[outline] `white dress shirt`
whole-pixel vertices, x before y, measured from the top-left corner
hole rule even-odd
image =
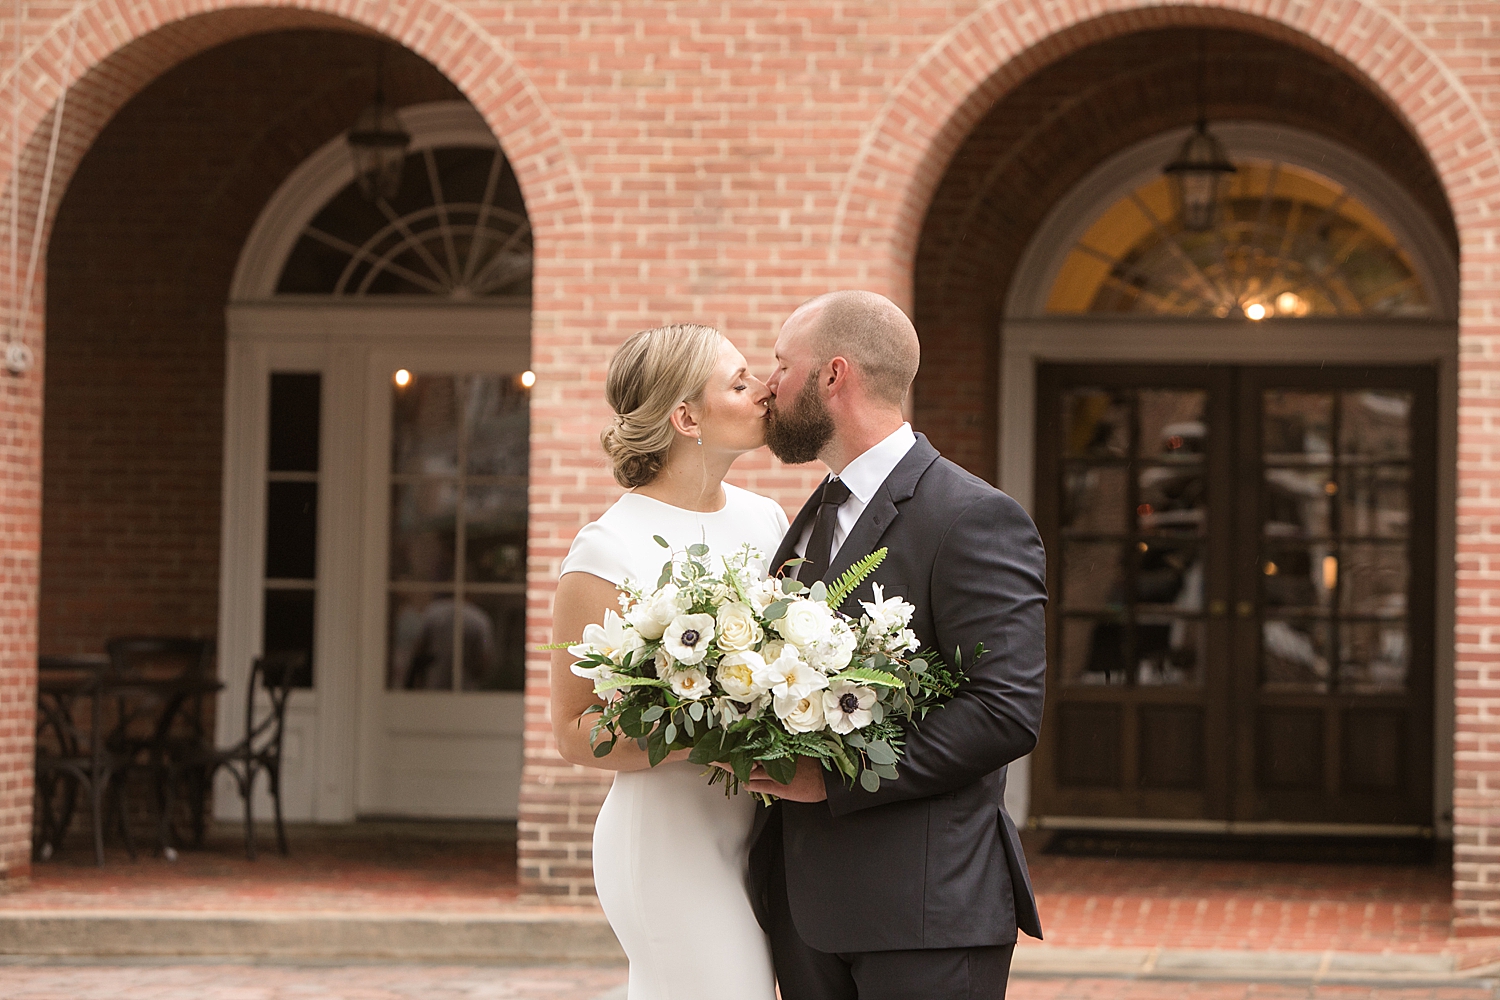
[[[909,423],[903,423],[896,431],[852,460],[837,477],[849,488],[851,495],[839,508],[833,535],[829,559],[831,565],[845,539],[873,496],[916,442],[916,437]],[[798,556],[804,556],[816,521],[813,517],[804,529],[795,549]]]

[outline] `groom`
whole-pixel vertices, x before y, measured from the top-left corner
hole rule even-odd
[[[834,580],[856,561],[880,546],[890,551],[878,569],[847,601],[843,610],[856,616],[876,581],[917,608],[911,624],[923,648],[937,650],[952,664],[961,653],[966,679],[952,700],[909,729],[897,779],[868,792],[803,757],[789,786],[757,773],[749,787],[781,800],[758,813],[751,858],[751,898],[769,935],[783,1000],[997,1000],[1004,997],[1017,928],[1040,938],[1041,928],[1016,827],[1003,808],[1007,764],[1033,749],[1043,711],[1045,563],[1041,540],[1029,517],[1014,500],[948,461],[903,420],[902,404],[918,368],[919,346],[914,326],[892,302],[874,293],[842,290],[808,301],[787,319],[776,342],[768,446],[785,463],[823,462],[832,473],[801,509],[773,562],[775,568],[800,555],[807,561],[786,570],[805,582]]]

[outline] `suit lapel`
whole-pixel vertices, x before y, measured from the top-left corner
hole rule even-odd
[[[769,566],[769,574],[775,576],[782,568],[786,561],[796,557],[796,545],[807,526],[816,515],[823,487],[828,478],[827,476],[811,494],[791,524]]]
[[[846,572],[852,565],[875,549],[879,541],[899,513],[898,504],[912,497],[922,475],[939,456],[923,434],[917,434],[915,443],[873,496],[841,545],[823,579],[825,583],[831,584]]]

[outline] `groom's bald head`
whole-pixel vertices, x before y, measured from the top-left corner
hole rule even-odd
[[[920,352],[917,334],[910,320],[892,301],[874,292],[849,290],[827,293],[804,303],[787,319],[784,329],[794,329],[799,338],[804,337],[814,356],[814,366],[819,368],[834,356],[843,356],[857,372],[870,398],[897,406],[902,404],[918,369]]]

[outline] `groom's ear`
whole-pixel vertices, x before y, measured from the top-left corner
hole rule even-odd
[[[842,356],[835,356],[824,365],[820,375],[825,393],[831,396],[847,391],[851,385],[851,366],[848,360]]]

